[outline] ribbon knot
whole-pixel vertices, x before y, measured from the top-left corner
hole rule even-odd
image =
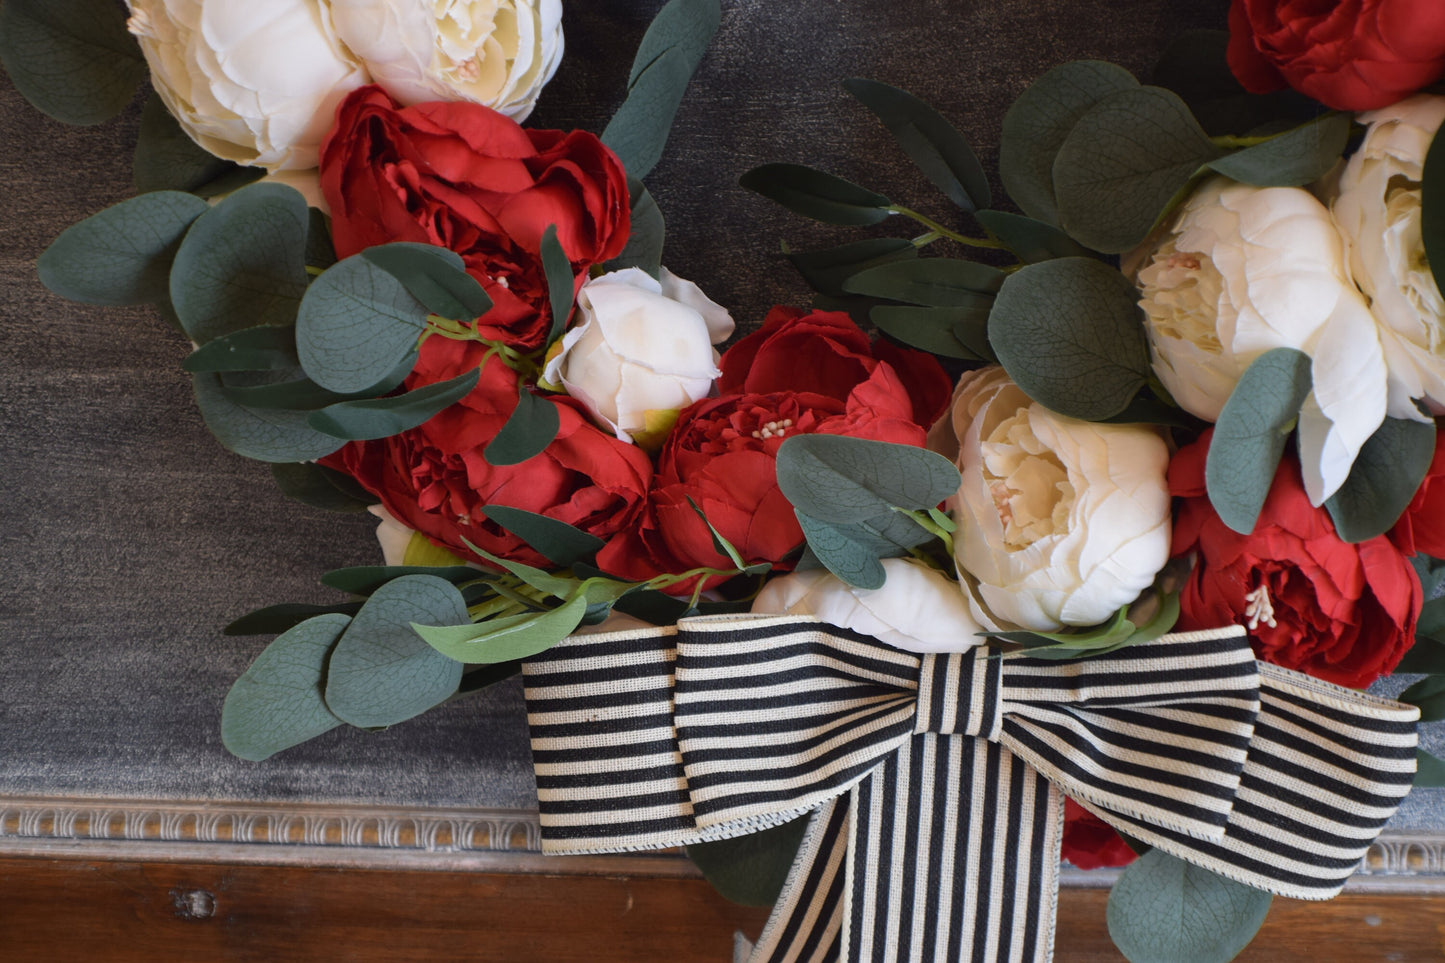
[[[998,741],[1002,721],[1001,688],[1003,661],[991,650],[982,647],[968,652],[925,654],[920,661],[914,733],[972,736]]]

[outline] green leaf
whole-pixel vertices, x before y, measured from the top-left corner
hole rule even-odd
[[[882,195],[825,172],[801,165],[780,163],[773,163],[754,168],[742,175],[739,181],[740,186],[760,194],[801,215],[827,223],[858,226],[878,223],[891,215],[891,201]]]
[[[1445,674],[1445,643],[1426,637],[1417,636],[1415,642],[1391,674],[1429,674],[1434,675]]]
[[[1385,533],[1395,524],[1408,506],[1424,478],[1434,454],[1436,426],[1433,421],[1420,422],[1388,417],[1361,448],[1343,485],[1325,503],[1339,536],[1347,542],[1358,543]]]
[[[748,565],[737,550],[712,524],[703,511],[692,498],[690,494],[686,498],[691,509],[703,522],[708,529],[711,537],[713,547],[716,553],[728,559],[735,569],[742,571],[747,569]]]
[[[978,222],[1021,260],[1027,263],[1034,263],[1055,258],[1089,256],[1090,252],[1056,227],[1038,220],[1021,215],[995,210],[980,210],[973,213]]]
[[[305,257],[306,265],[324,270],[335,264],[337,259],[332,240],[329,216],[312,206],[308,211],[308,226]]]
[[[1421,232],[1424,251],[1433,276],[1437,278],[1445,277],[1445,125],[1433,137],[1422,168],[1421,183]],[[1445,288],[1438,280],[1437,287]]]
[[[1095,259],[1075,257],[1050,260],[1026,266],[1008,277],[997,295],[988,323],[988,340],[1010,377],[1033,399],[1060,413],[1080,419],[1098,421],[1122,412],[1147,381],[1150,371],[1148,347],[1137,303],[1137,291],[1117,270]]]
[[[1416,754],[1417,769],[1413,783],[1414,787],[1435,788],[1445,788],[1445,761],[1423,750],[1417,749]]]
[[[524,386],[520,388],[518,404],[496,436],[483,450],[483,458],[496,467],[519,464],[543,452],[555,438],[560,426],[560,420],[555,404],[534,394]]]
[[[499,557],[464,539],[464,544],[474,553],[505,571],[511,573],[528,585],[563,600],[571,598],[578,584],[576,580],[567,576],[555,575],[530,565]],[[605,579],[599,575],[595,580],[600,582]]]
[[[328,655],[353,619],[341,614],[326,614],[310,618],[277,637],[233,685],[223,703],[221,724],[222,742],[230,752],[244,760],[258,761],[333,729],[343,721],[329,710],[322,696],[324,671]]]
[[[693,844],[686,847],[687,855],[721,896],[732,902],[749,906],[769,906],[776,902],[800,847],[808,826],[809,816],[802,816],[779,825],[730,839]]]
[[[665,237],[665,223],[663,215],[651,194],[640,181],[629,178],[628,186],[631,203],[631,231],[623,251],[614,259],[605,263],[604,269],[610,272],[635,266],[655,278],[659,276]]]
[[[488,518],[523,540],[532,548],[560,567],[569,567],[579,561],[590,561],[605,544],[603,540],[556,519],[505,505],[485,505],[482,510]]]
[[[361,256],[351,256],[324,271],[305,292],[296,320],[298,355],[305,373],[323,388],[341,393],[353,393],[366,389],[391,374],[401,360],[413,352],[426,325],[427,310],[394,276]]]
[[[916,257],[919,250],[910,240],[898,238],[874,238],[866,239],[827,249],[808,251],[785,251],[785,255],[813,289],[820,293],[833,296],[843,296],[843,284],[847,278],[866,269],[879,265]]]
[[[515,660],[465,671],[457,693],[458,697],[480,691],[516,675],[522,670],[522,660]]]
[[[837,524],[851,524],[889,514],[894,507],[905,509],[929,509],[957,492],[961,480],[958,471],[947,458],[922,448],[825,434],[811,434],[789,437],[778,450],[776,462],[778,483],[783,493],[797,509],[820,520]]]
[[[542,236],[540,247],[540,254],[548,289],[551,323],[546,343],[550,344],[560,337],[565,328],[575,300],[575,282],[571,263],[558,240],[556,225],[549,225]]]
[[[943,357],[974,361],[992,361],[992,353],[988,348],[986,338],[988,308],[936,308],[890,305],[879,305],[870,311],[870,319],[879,330],[907,345]],[[970,344],[965,344],[955,331],[970,332]]]
[[[247,407],[232,401],[218,374],[211,372],[198,372],[193,375],[193,386],[198,407],[208,428],[223,446],[234,453],[261,461],[277,463],[311,461],[337,450],[344,442],[340,439],[311,429],[306,423],[307,412]]]
[[[292,369],[298,364],[295,348],[294,327],[259,326],[244,329],[208,342],[185,358],[181,367],[188,372],[250,371]]]
[[[410,294],[430,312],[443,318],[470,322],[491,309],[492,301],[480,283],[466,272],[462,257],[449,249],[434,245],[410,242],[395,242],[364,249],[360,256],[395,277]]]
[[[271,383],[248,385],[225,384],[224,390],[228,398],[238,404],[258,408],[274,408],[310,411],[343,401],[372,398],[389,393],[399,386],[410,372],[418,355],[414,350],[381,382],[359,392],[345,394],[329,391],[303,377]]]
[[[844,292],[933,307],[972,308],[990,306],[1006,275],[996,268],[970,261],[946,258],[901,260],[866,269],[847,279],[843,285]]]
[[[286,603],[268,606],[253,611],[233,621],[224,627],[223,634],[230,636],[240,636],[264,634],[275,634],[284,632],[315,616],[335,613],[350,616],[360,609],[362,602],[356,601],[327,606],[297,603]]]
[[[1124,869],[1108,900],[1106,916],[1110,937],[1130,963],[1228,963],[1247,945],[1261,927],[1272,902],[1271,894],[1231,880],[1153,848]]]
[[[1294,349],[1277,347],[1260,356],[1243,373],[1217,419],[1206,462],[1206,485],[1210,502],[1225,524],[1244,535],[1252,530],[1270,488],[1287,438],[1297,420],[1299,410],[1312,385],[1310,357]]]
[[[1286,89],[1267,95],[1248,94],[1234,76],[1227,63],[1228,30],[1190,29],[1177,33],[1160,56],[1153,75],[1153,83],[1178,93],[1209,134],[1237,134],[1283,118],[1309,119],[1320,111],[1320,104],[1294,91]]]
[[[1420,722],[1431,722],[1445,719],[1445,675],[1430,675],[1407,688],[1397,697],[1400,701],[1420,707]]]
[[[222,177],[243,170],[237,165],[212,155],[196,144],[183,130],[158,96],[152,92],[147,98],[143,107],[133,161],[133,179],[137,190],[142,193],[160,190],[196,192]],[[265,171],[253,168],[245,168],[255,177],[263,176]]]
[[[1128,619],[1128,606],[1121,606],[1110,620],[1095,626],[1052,632],[1022,630],[987,632],[984,636],[1025,646],[1030,657],[1065,660],[1101,655],[1121,648],[1130,643],[1138,630],[1134,623]],[[1173,614],[1177,618],[1177,607]]]
[[[44,286],[62,297],[87,303],[112,305],[135,304],[164,300],[168,297],[170,268],[189,226],[209,210],[205,202],[189,194],[167,191],[144,195],[121,202],[65,229],[37,260],[37,273]]]
[[[549,611],[494,618],[472,626],[434,627],[414,624],[413,629],[438,652],[461,663],[474,664],[491,664],[528,658],[548,649],[568,636],[580,624],[588,604],[583,584],[560,606]]]
[[[176,254],[170,277],[170,299],[191,340],[200,344],[257,325],[290,325],[306,289],[305,250],[309,213],[303,197],[292,188],[273,183],[257,183],[233,193],[195,220]]]
[[[285,496],[306,505],[329,511],[348,513],[364,512],[379,500],[359,488],[348,476],[314,463],[278,463],[271,466],[272,476]]]
[[[1263,142],[1208,162],[1207,166],[1213,170],[1242,183],[1258,186],[1300,186],[1314,181],[1325,175],[1338,161],[1350,136],[1351,118],[1348,114],[1330,113]]]
[[[1053,177],[1055,158],[1073,126],[1095,103],[1118,91],[1137,88],[1138,81],[1121,67],[1102,61],[1075,61],[1053,68],[1035,81],[1010,107],[1003,120],[1000,144],[999,171],[1007,193],[1028,216],[1050,225],[1059,224]]]
[[[991,202],[991,193],[987,176],[973,151],[958,130],[925,102],[908,92],[881,82],[858,78],[843,81],[844,88],[873,112],[887,127],[904,151],[927,177],[957,206],[966,211],[987,207]]]
[[[1107,253],[1121,253],[1141,243],[1177,194],[1193,179],[1201,165],[1217,157],[1219,152],[1176,94],[1158,87],[1140,87],[1112,93],[1091,106],[1075,123],[1056,155],[1052,174],[1060,227],[1085,246]]]
[[[881,589],[886,582],[886,574],[876,554],[866,546],[849,535],[844,525],[818,519],[796,508],[795,513],[807,543],[817,559],[835,576],[850,585],[867,590]]]
[[[389,437],[417,427],[465,396],[477,385],[481,370],[475,368],[452,379],[420,387],[399,395],[379,398],[339,402],[309,413],[307,424],[312,428],[346,440],[371,440]]]
[[[462,675],[462,665],[431,648],[413,629],[414,625],[445,626],[470,623],[464,599],[451,583],[431,575],[408,575],[391,581],[375,590],[337,643],[329,661],[325,696],[327,707],[341,719],[360,728],[387,727],[413,717],[446,700],[456,691]]]
[[[660,158],[678,106],[685,90],[720,23],[721,12],[718,0],[671,0],[657,14],[641,41],[630,74],[627,97],[602,134],[602,141],[617,154],[631,177],[640,180],[650,172]]]
[[[358,566],[332,570],[322,575],[320,581],[323,585],[356,595],[369,596],[394,579],[410,575],[426,575],[457,584],[488,578],[488,573],[469,566],[434,567],[430,566]]]
[[[94,125],[116,116],[130,103],[139,84],[147,76],[147,66],[135,41],[126,30],[124,8],[108,0],[6,0],[0,7],[0,61],[13,84],[32,105],[54,119],[76,125]]]

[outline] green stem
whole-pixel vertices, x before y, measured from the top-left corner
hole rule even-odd
[[[918,510],[906,510],[894,506],[894,510],[909,517],[922,528],[942,541],[947,554],[951,557],[954,551],[952,535],[929,516],[927,512]]]
[[[1277,135],[1244,136],[1226,135],[1219,135],[1210,138],[1211,143],[1218,147],[1227,149],[1252,147],[1272,139]]]
[[[920,249],[943,237],[944,236],[935,231],[930,231],[911,240],[913,246]]]
[[[967,236],[951,230],[939,223],[922,214],[900,205],[893,205],[888,209],[893,213],[908,217],[916,221],[938,236],[945,237],[963,245],[981,248],[1002,249],[1003,245],[997,241],[989,238],[980,238]]]

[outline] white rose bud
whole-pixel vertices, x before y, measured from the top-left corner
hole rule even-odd
[[[619,438],[649,447],[660,442],[681,409],[707,396],[718,373],[718,353],[711,346],[729,338],[735,326],[727,311],[706,297],[697,286],[662,269],[660,282],[635,267],[595,277],[584,284],[577,297],[577,316],[560,343],[560,351],[548,359],[543,378],[577,399]]]
[[[957,584],[939,572],[911,560],[893,558],[881,560],[887,578],[882,588],[871,590],[853,587],[824,570],[795,573],[770,580],[752,603],[753,613],[813,615],[828,623],[872,636],[896,648],[916,652],[964,651],[983,643],[981,626],[975,618]]]
[[[955,457],[962,476],[959,492],[949,500],[959,527],[954,536],[955,558],[977,620],[990,629],[1018,627],[1041,632],[1100,623],[1137,598],[1168,560],[1170,545],[1170,497],[1165,476],[1170,455],[1162,438],[1152,429],[1134,425],[1096,424],[1063,417],[1032,401],[997,366],[963,374],[948,416],[953,444],[939,446]]]
[[[374,79],[402,104],[465,100],[483,104],[520,121],[529,115],[543,86],[551,79],[563,54],[562,0],[330,0],[339,37],[366,65]]]
[[[1345,268],[1343,246],[1327,210],[1308,192],[1295,188],[1255,188],[1218,178],[1205,183],[1185,204],[1170,232],[1137,275],[1155,373],[1182,408],[1205,420],[1215,421],[1241,375],[1256,358],[1275,347],[1295,348],[1311,356],[1313,387],[1299,419],[1301,458],[1307,492],[1318,506],[1343,483],[1360,448],[1382,422],[1386,412],[1386,367],[1374,320]]]
[[[309,0],[127,0],[131,15],[126,26],[136,37],[150,67],[153,87],[187,134],[209,153],[233,162],[276,170],[316,167],[319,144],[331,126],[338,103],[350,91],[368,82],[368,75],[336,37],[327,3]]]
[[[1386,108],[1361,114],[1359,120],[1369,125],[1364,140],[1345,166],[1331,211],[1345,239],[1353,279],[1368,298],[1379,329],[1389,376],[1389,415],[1401,418],[1422,418],[1411,399],[1425,397],[1437,411],[1445,411],[1445,301],[1425,259],[1421,233],[1421,181],[1424,158],[1445,114],[1445,96],[1416,95]]]

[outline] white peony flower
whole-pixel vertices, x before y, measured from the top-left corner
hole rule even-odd
[[[650,445],[661,440],[681,409],[707,396],[718,373],[718,354],[711,346],[729,338],[735,326],[727,311],[706,297],[697,286],[662,269],[660,282],[635,267],[595,277],[584,284],[577,298],[577,318],[560,343],[562,349],[548,360],[543,377],[583,403],[593,415],[621,439]]]
[[[520,122],[529,115],[543,86],[551,79],[563,54],[562,0],[331,0],[332,14],[340,38],[365,64],[374,79],[401,103],[467,100],[486,105]]]
[[[368,82],[368,74],[337,38],[324,0],[127,0],[131,15],[126,26],[136,37],[150,67],[153,87],[181,126],[202,148],[223,159],[273,170],[316,167],[319,144],[330,127],[339,101],[350,91]]]
[[[1170,455],[1158,433],[1143,426],[1099,424],[1069,419],[1033,402],[997,366],[963,374],[950,411],[930,435],[930,445],[955,458],[962,475],[960,490],[949,500],[959,530],[954,534],[955,558],[976,619],[988,629],[1020,627],[1038,632],[1098,624],[1146,590],[1168,559],[1170,544],[1170,498],[1165,475]]]
[[[753,613],[813,615],[829,623],[873,636],[899,649],[917,652],[963,651],[981,644],[982,627],[972,614],[958,584],[938,572],[912,560],[894,558],[881,560],[887,577],[883,587],[875,590],[859,589],[822,570],[795,573],[770,580],[755,599],[752,608]]]
[[[1255,188],[1218,178],[1205,183],[1185,204],[1170,232],[1137,275],[1156,375],[1183,409],[1213,422],[1248,364],[1270,349],[1287,346],[1311,355],[1313,387],[1298,421],[1305,486],[1313,503],[1319,505],[1342,485],[1359,450],[1386,415],[1386,366],[1374,320],[1346,270],[1342,244],[1327,210],[1312,195],[1298,188]]]
[[[1359,120],[1369,125],[1364,140],[1345,166],[1331,213],[1345,239],[1352,278],[1370,300],[1389,373],[1389,414],[1394,417],[1422,419],[1411,399],[1425,397],[1437,412],[1445,412],[1445,301],[1425,259],[1421,235],[1421,180],[1423,163],[1432,140],[1445,117],[1445,96],[1416,95],[1386,108],[1361,114]]]

